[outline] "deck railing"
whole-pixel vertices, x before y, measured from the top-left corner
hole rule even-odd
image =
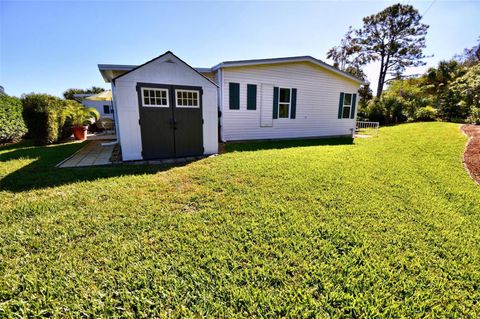
[[[361,121],[356,121],[356,128],[355,133],[358,134],[377,135],[378,135],[379,126],[379,122]]]

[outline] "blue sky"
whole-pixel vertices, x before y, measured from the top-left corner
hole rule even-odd
[[[360,27],[363,16],[378,12],[395,1],[283,2],[167,2],[61,1],[31,1],[25,2],[0,0],[0,83],[9,95],[18,95],[31,92],[46,93],[60,96],[64,90],[71,87],[84,88],[94,85],[108,88],[109,84],[104,83],[97,68],[98,63],[127,64],[139,64],[170,50],[192,66],[207,67],[228,60],[305,55],[311,55],[325,61],[328,49],[337,44],[350,25]],[[434,57],[427,59],[428,66],[433,66],[440,60],[450,58],[464,48],[475,45],[480,34],[479,20],[480,12],[480,1],[410,1],[400,2],[413,4],[424,17],[424,22],[430,25],[425,53]],[[365,68],[370,81],[376,82],[376,65]],[[409,73],[421,72],[427,67],[422,67]]]

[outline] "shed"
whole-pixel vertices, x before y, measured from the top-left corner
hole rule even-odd
[[[132,160],[172,158],[214,154],[218,152],[218,116],[217,85],[169,51],[164,54],[141,65],[129,69],[119,74],[118,68],[112,67],[115,72],[108,72],[108,67],[101,68],[104,79],[112,84],[113,101],[117,126],[117,137],[121,147],[123,160],[127,161]]]

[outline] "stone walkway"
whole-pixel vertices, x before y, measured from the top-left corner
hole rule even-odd
[[[463,158],[464,164],[471,177],[480,185],[480,125],[463,125],[461,128],[464,133],[469,137],[465,150]]]
[[[103,165],[107,165],[111,164],[110,158],[115,145],[105,146],[101,146],[102,142],[107,142],[100,140],[94,140],[92,141],[87,141],[85,146],[73,155],[57,165],[57,167],[64,168],[92,166]]]

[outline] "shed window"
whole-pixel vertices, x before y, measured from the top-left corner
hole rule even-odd
[[[106,114],[110,114],[110,105],[103,105],[103,113]]]
[[[169,107],[168,98],[168,91],[169,90],[165,89],[142,88],[142,96],[143,106],[146,107]]]
[[[176,94],[177,107],[197,108],[200,106],[199,101],[199,93],[198,91],[188,90],[175,90]]]
[[[344,96],[343,105],[342,118],[350,118],[352,103],[352,94],[348,93],[345,93]]]
[[[280,88],[279,91],[279,118],[289,118],[290,109],[291,103],[291,89],[287,88]]]

